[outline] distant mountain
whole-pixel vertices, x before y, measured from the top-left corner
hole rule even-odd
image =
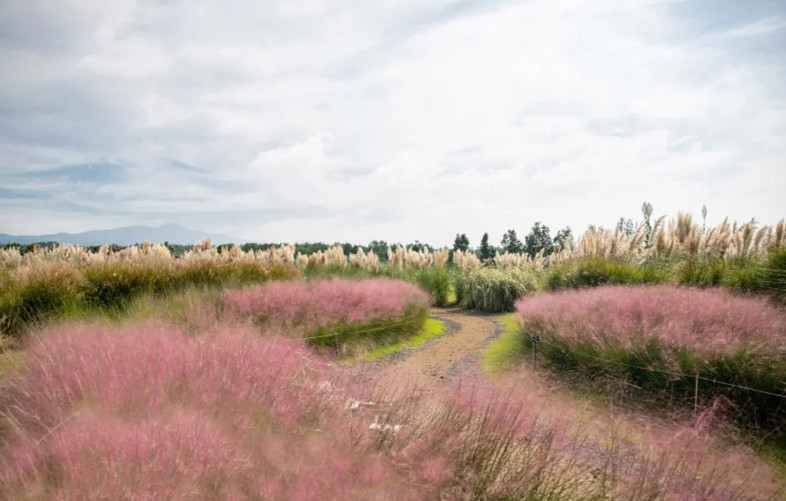
[[[185,245],[194,244],[209,237],[214,245],[224,243],[245,243],[243,239],[227,235],[213,234],[191,230],[176,224],[168,224],[160,227],[134,226],[103,230],[96,230],[73,234],[63,233],[40,235],[27,235],[21,236],[4,234],[0,234],[0,244],[12,242],[23,244],[28,244],[40,242],[51,242],[66,243],[83,246],[94,245],[114,244],[126,246],[144,242],[178,244]]]

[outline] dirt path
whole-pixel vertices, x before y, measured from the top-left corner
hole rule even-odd
[[[435,309],[432,310],[432,317],[457,323],[461,326],[456,333],[441,338],[436,342],[413,354],[384,368],[380,375],[381,381],[394,381],[407,386],[416,386],[433,391],[444,391],[447,387],[447,374],[450,369],[465,358],[475,355],[489,337],[496,333],[497,327],[493,316],[472,315],[455,309]]]

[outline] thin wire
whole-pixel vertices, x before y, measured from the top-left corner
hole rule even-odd
[[[588,355],[591,358],[604,362],[623,365],[629,367],[655,372],[663,373],[687,378],[698,377],[698,379],[750,391],[786,399],[786,395],[771,392],[743,386],[703,377],[697,374],[678,373],[654,368],[638,366],[621,362],[613,361]]]
[[[420,320],[416,318],[394,324],[364,330],[351,332],[351,334],[360,334],[382,330],[388,329],[399,326],[407,324],[418,320]],[[339,336],[344,334],[336,332],[331,334],[317,336],[305,337],[300,339],[306,340],[326,338]]]

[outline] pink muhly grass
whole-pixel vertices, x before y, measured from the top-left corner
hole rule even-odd
[[[235,487],[246,474],[249,466],[245,452],[236,439],[210,419],[197,413],[181,412],[160,415],[145,421],[130,421],[93,411],[83,411],[66,422],[42,444],[27,444],[14,450],[17,460],[23,457],[28,464],[27,482],[43,484],[49,490],[51,499],[138,499],[142,500],[211,498],[218,499],[241,499]]]
[[[160,322],[115,329],[86,324],[51,330],[31,340],[24,367],[10,382],[0,403],[4,419],[0,434],[0,500],[43,496],[55,499],[286,499],[294,501],[316,499],[406,500],[455,498],[468,493],[513,498],[546,497],[560,487],[581,497],[588,470],[596,467],[576,461],[565,434],[539,421],[533,409],[518,410],[527,401],[499,398],[487,390],[469,391],[462,398],[433,402],[403,394],[384,420],[405,426],[397,433],[368,430],[374,410],[353,412],[344,405],[349,396],[385,401],[385,395],[363,394],[362,382],[342,381],[340,373],[310,352],[302,341],[264,337],[238,327],[189,338],[177,327]]]
[[[724,289],[703,289],[637,286],[605,286],[591,289],[571,290],[533,296],[517,301],[516,308],[525,320],[543,322],[546,329],[555,333],[560,337],[580,341],[590,341],[603,345],[610,341],[627,348],[640,347],[653,337],[667,345],[690,348],[696,353],[710,356],[734,354],[744,349],[750,353],[781,354],[786,353],[786,315],[763,298],[737,296]]]
[[[291,392],[304,370],[303,358],[313,356],[300,342],[276,338],[261,340],[253,332],[230,328],[196,338],[188,338],[179,328],[168,324],[152,322],[112,333],[97,325],[66,327],[42,335],[27,348],[28,371],[15,389],[14,398],[24,405],[25,413],[19,419],[30,419],[46,427],[56,424],[74,406],[85,400],[123,415],[154,414],[173,402],[184,403],[210,409],[218,412],[239,406],[266,401],[283,412],[297,392]],[[311,369],[319,371],[322,365]]]
[[[302,324],[308,330],[335,324],[358,325],[367,324],[374,320],[397,320],[409,313],[411,309],[423,309],[429,306],[429,296],[419,288],[404,281],[379,278],[359,281],[334,280],[307,282],[279,282],[238,290],[225,291],[226,306],[232,311],[257,317],[279,325]]]
[[[308,350],[302,341],[265,337],[235,327],[192,338],[169,324],[151,323],[112,330],[98,325],[78,325],[51,330],[31,339],[24,368],[11,379],[0,403],[4,423],[0,430],[0,499],[17,499],[44,490],[49,498],[60,499],[313,499],[416,499],[437,494],[440,475],[437,460],[424,474],[416,464],[402,465],[375,444],[380,432],[369,431],[370,416],[353,415],[343,407],[348,396],[338,373]]]

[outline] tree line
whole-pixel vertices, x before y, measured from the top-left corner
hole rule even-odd
[[[529,233],[524,237],[524,241],[520,240],[515,230],[511,228],[505,232],[499,246],[494,246],[489,243],[489,233],[483,233],[479,246],[475,252],[481,260],[491,259],[499,253],[509,253],[518,254],[525,253],[531,257],[535,257],[540,251],[546,256],[564,248],[572,248],[574,244],[572,229],[568,226],[558,231],[552,239],[549,227],[540,222],[536,222]],[[472,251],[469,239],[466,234],[456,234],[452,251]]]
[[[548,226],[537,221],[522,241],[513,228],[504,233],[499,245],[490,244],[488,233],[483,233],[478,248],[472,248],[470,240],[466,233],[456,234],[451,251],[472,251],[482,260],[493,259],[497,254],[508,253],[525,253],[532,258],[542,251],[545,257],[564,248],[572,248],[575,243],[573,233],[569,225],[560,230],[552,237]],[[337,245],[342,247],[345,255],[357,253],[361,249],[366,253],[374,253],[383,261],[387,260],[388,248],[401,247],[415,251],[433,252],[435,247],[417,240],[409,244],[389,243],[384,240],[373,240],[367,245],[361,245],[345,242],[337,242],[330,244],[323,242],[307,242],[294,244],[296,254],[311,254]],[[42,242],[40,243],[21,245],[17,243],[10,243],[0,246],[5,248],[16,247],[22,254],[33,251],[36,247],[49,248],[56,246],[57,242]],[[288,244],[282,243],[258,243],[250,242],[241,245],[242,250],[247,252],[251,250],[257,251]],[[631,219],[620,218],[616,228],[629,235],[635,231],[635,225]],[[193,248],[193,245],[165,244],[174,256],[179,256]],[[230,248],[235,244],[226,243],[217,245],[219,251]],[[115,252],[125,247],[113,244],[109,247]],[[87,250],[96,252],[100,246],[86,246]],[[591,224],[587,231],[604,230]]]

